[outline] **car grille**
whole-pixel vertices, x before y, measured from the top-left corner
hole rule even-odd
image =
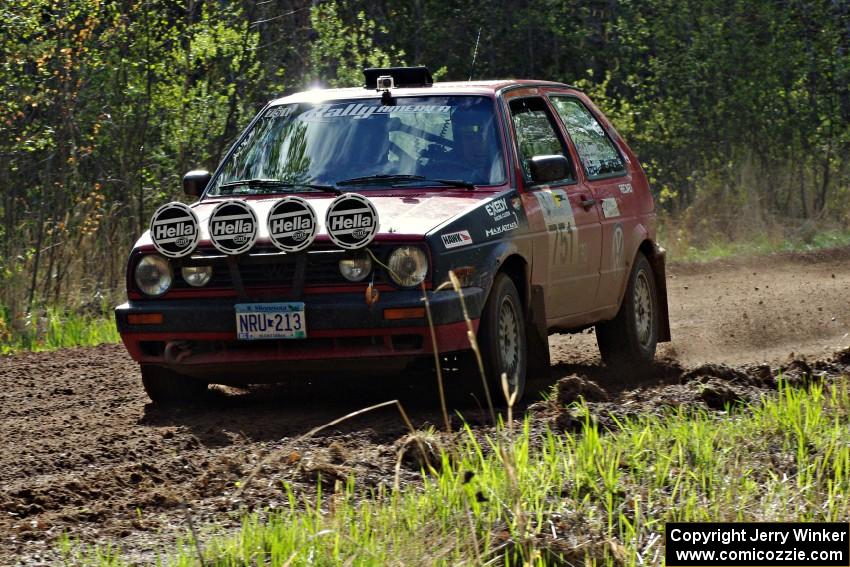
[[[239,258],[239,270],[243,285],[247,288],[254,287],[289,287],[293,285],[296,276],[297,254],[285,254],[273,248],[269,249],[255,249],[249,254]],[[338,262],[348,253],[338,248],[312,250],[306,253],[305,279],[303,284],[307,287],[351,284],[339,273]],[[233,289],[233,285],[227,257],[214,250],[199,250],[188,259],[183,260],[179,265],[213,265],[213,275],[210,283],[204,288]],[[369,276],[366,280],[381,283],[386,281],[383,270],[379,267],[373,265],[373,276]],[[172,289],[192,289],[189,285],[184,281],[177,267]],[[382,258],[381,250],[372,250],[378,258]]]

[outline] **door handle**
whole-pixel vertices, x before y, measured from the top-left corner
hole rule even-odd
[[[586,210],[590,209],[590,208],[596,204],[596,199],[594,198],[586,199],[582,198],[580,202],[581,206]]]

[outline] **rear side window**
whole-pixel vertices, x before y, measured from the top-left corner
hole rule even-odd
[[[572,97],[563,97],[553,96],[551,100],[575,145],[588,178],[606,177],[625,173],[625,165],[621,156],[601,125],[585,106],[578,100]]]
[[[526,180],[531,180],[531,175],[529,162],[533,156],[548,155],[561,155],[569,158],[564,142],[559,135],[553,118],[547,108],[544,99],[537,97],[511,100],[510,105],[511,115],[515,130],[521,166]],[[575,176],[571,175],[566,181],[571,181]]]

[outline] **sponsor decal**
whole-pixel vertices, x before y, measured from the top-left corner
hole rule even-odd
[[[612,243],[612,251],[613,267],[615,270],[622,269],[625,265],[625,251],[624,234],[622,225],[618,223],[614,228]]]
[[[485,209],[492,219],[498,222],[514,214],[512,211],[510,211],[506,202],[506,198],[502,197],[503,198],[497,198],[485,205]]]
[[[579,262],[581,245],[578,241],[578,233],[572,208],[568,197],[564,190],[560,189],[553,190],[541,190],[534,193],[543,214],[546,227],[550,235],[550,244],[553,264],[566,264],[573,265]]]
[[[228,200],[217,205],[213,210],[210,216],[208,225],[211,242],[216,249],[228,255],[234,255],[243,253],[249,250],[257,240],[258,226],[257,216],[254,211],[246,202],[239,200]]]
[[[616,198],[606,198],[602,200],[602,206],[603,216],[606,218],[615,218],[620,216],[620,212],[618,206]]]
[[[449,114],[452,106],[444,105],[430,105],[426,104],[408,105],[386,105],[370,103],[366,104],[360,103],[351,103],[349,104],[320,104],[307,110],[296,117],[297,121],[314,121],[338,118],[342,118],[358,120],[369,118],[376,114],[392,114],[396,115],[405,114]],[[278,117],[270,115],[276,108],[268,112],[267,117]]]
[[[263,118],[286,118],[290,116],[294,113],[296,109],[296,105],[287,105],[283,106],[278,106],[271,109],[265,114]]]
[[[518,217],[516,210],[519,210],[512,200],[510,208],[506,197],[500,197],[493,200],[486,204],[484,208],[487,213],[494,222],[501,223],[493,227],[485,229],[485,238],[489,238],[495,236],[514,230],[519,227]],[[519,202],[520,207],[522,202]],[[518,197],[513,198],[518,199]]]
[[[575,226],[574,214],[567,195],[564,190],[558,189],[553,190],[540,190],[533,193],[534,194],[543,213],[545,222],[548,230],[554,230],[560,225]]]
[[[499,226],[493,228],[485,229],[485,237],[489,238],[490,237],[499,235],[504,233],[509,232],[518,228],[518,222],[516,219],[511,222],[503,224]]]
[[[449,249],[468,245],[474,243],[470,234],[467,230],[460,231],[441,235],[441,238],[445,248]]]
[[[278,248],[286,252],[297,252],[305,249],[311,245],[315,239],[318,227],[316,214],[309,202],[299,196],[286,196],[272,206],[267,219],[267,227],[271,241]]]
[[[514,209],[514,210],[518,211],[520,210],[522,206],[522,202],[520,197],[518,196],[513,196],[511,200],[511,204]]]
[[[198,218],[192,208],[182,203],[174,202],[160,206],[152,216],[150,227],[150,237],[157,251],[166,257],[177,258],[191,254],[197,246],[200,236],[200,230]]]
[[[634,191],[633,190],[631,183],[623,183],[618,185],[619,191],[620,189],[621,194],[630,194]]]
[[[352,250],[361,248],[367,245],[374,239],[379,227],[379,221],[377,212],[373,204],[364,196],[353,193],[348,193],[335,198],[328,207],[325,219],[325,226],[331,240],[339,247]]]

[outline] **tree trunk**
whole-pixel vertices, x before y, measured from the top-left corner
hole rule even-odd
[[[228,114],[213,157],[217,160],[221,158],[225,151],[227,143],[235,133],[238,104],[242,96],[244,89],[244,74],[246,73],[249,59],[247,55],[249,47],[249,39],[251,34],[251,30],[250,26],[246,26],[242,39],[240,63],[236,75],[234,88],[229,101]],[[255,1],[247,15],[247,20],[252,21],[257,10],[257,2]]]
[[[50,177],[48,173],[42,181],[41,192],[41,196],[39,206],[39,216],[36,226],[37,234],[34,253],[31,282],[28,294],[26,312],[30,312],[34,301],[38,275],[40,258],[44,232],[44,217],[46,205],[46,192],[45,187]]]
[[[137,194],[138,204],[138,225],[136,234],[140,236],[144,232],[146,224],[144,200],[144,177],[143,172],[146,166],[145,161],[146,157],[147,145],[146,141],[152,94],[152,86],[153,78],[151,70],[150,36],[149,21],[147,3],[144,3],[143,19],[145,32],[145,68],[146,76],[145,107],[141,127],[139,132],[140,140],[139,165],[135,172],[138,182]]]

